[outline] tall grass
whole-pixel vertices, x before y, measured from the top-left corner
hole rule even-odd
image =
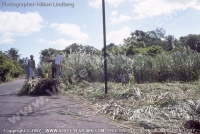
[[[114,55],[110,54],[107,59],[107,63],[108,75],[109,81],[115,82],[120,81],[120,75],[123,73],[132,73],[134,76],[135,82],[139,83],[148,82],[153,82],[157,81],[158,73],[160,71],[163,77],[163,81],[191,81],[199,79],[200,71],[200,54],[195,52],[189,51],[175,51],[177,52],[165,53],[165,52],[160,54],[155,57],[146,56],[142,55],[135,55],[131,57],[128,57],[124,55]],[[78,74],[82,70],[86,70],[87,76],[85,79],[93,81],[104,81],[104,68],[103,64],[104,62],[104,58],[100,56],[94,55],[90,55],[83,53],[72,53],[66,57],[66,60],[63,67],[63,76]],[[42,70],[46,69],[50,67],[50,63],[46,63],[42,65]]]

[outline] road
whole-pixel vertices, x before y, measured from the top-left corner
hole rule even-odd
[[[112,121],[102,116],[98,116],[94,114],[94,111],[87,107],[83,106],[82,102],[76,102],[72,99],[66,95],[48,96],[39,96],[35,97],[29,96],[22,96],[20,97],[16,95],[16,91],[21,88],[25,80],[23,79],[18,79],[12,82],[0,84],[0,134],[14,133],[31,134],[38,133],[42,134],[53,133],[69,133],[74,134],[81,133],[81,134],[85,133],[89,134],[92,133],[99,134],[97,133],[113,134],[117,133],[122,130],[118,127],[112,123]]]

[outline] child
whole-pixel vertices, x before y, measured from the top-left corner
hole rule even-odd
[[[158,82],[162,82],[162,75],[159,71],[158,74]]]
[[[122,86],[125,85],[126,86],[125,74],[123,73],[121,77]]]
[[[45,73],[44,77],[47,78],[48,78],[48,71],[45,71]]]

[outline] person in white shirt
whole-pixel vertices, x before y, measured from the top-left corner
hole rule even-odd
[[[62,76],[62,65],[64,62],[64,57],[61,51],[56,57],[55,59],[56,71],[56,77],[61,76]]]

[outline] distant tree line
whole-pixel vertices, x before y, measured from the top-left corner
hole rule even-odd
[[[111,43],[106,47],[107,51],[112,53],[115,54],[124,54],[127,56],[135,55],[140,54],[145,55],[154,56],[163,52],[163,51],[167,52],[176,51],[176,50],[184,48],[185,49],[190,49],[194,51],[200,52],[200,35],[192,34],[190,34],[186,36],[182,36],[178,39],[177,39],[172,35],[166,35],[166,31],[165,30],[161,28],[158,28],[155,30],[145,32],[140,30],[136,30],[135,32],[131,32],[130,37],[128,37],[125,39],[124,40],[124,44],[122,45],[117,45],[113,43]],[[104,50],[103,48],[102,51]]]
[[[154,56],[153,57],[163,52],[170,52],[175,51],[179,49],[189,49],[195,51],[199,53],[200,51],[200,35],[192,34],[190,34],[186,36],[182,36],[178,39],[177,39],[172,35],[166,35],[166,31],[162,28],[158,28],[155,30],[145,32],[140,30],[135,30],[135,32],[131,32],[129,37],[125,38],[124,40],[124,44],[117,44],[111,43],[106,46],[107,53],[118,54],[122,54],[128,56],[138,55],[139,54],[143,55]],[[102,53],[104,49],[103,47],[101,51],[92,46],[86,45],[85,46],[81,44],[73,43],[72,45],[68,46],[63,50],[62,51],[67,55],[71,53],[84,53],[92,55],[94,54],[96,55],[100,55],[104,54]],[[42,57],[48,57],[51,55],[58,53],[58,50],[51,48],[43,50],[42,50],[40,54],[42,59]]]

